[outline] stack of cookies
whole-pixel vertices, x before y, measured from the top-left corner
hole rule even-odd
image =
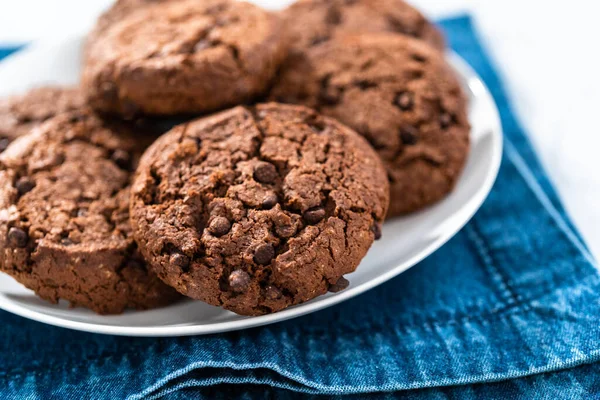
[[[300,0],[277,15],[249,3],[230,0],[120,0],[99,19],[87,42],[80,88],[43,87],[0,102],[0,269],[51,303],[63,299],[102,314],[120,313],[127,308],[146,309],[167,305],[185,296],[245,315],[269,314],[349,286],[344,276],[354,271],[372,244],[380,238],[383,219],[415,212],[441,199],[452,190],[469,154],[469,129],[465,100],[458,80],[444,58],[444,38],[417,10],[400,0]]]

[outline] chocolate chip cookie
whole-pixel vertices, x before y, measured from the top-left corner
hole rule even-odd
[[[27,133],[32,129],[40,124],[44,121],[62,112],[74,110],[80,108],[83,104],[83,98],[78,89],[69,87],[65,88],[50,86],[33,89],[21,95],[0,99],[0,153],[5,150],[11,141],[20,136]]]
[[[45,300],[55,303],[60,299],[66,299],[76,306],[83,306],[102,314],[120,313],[127,307],[143,309],[161,306],[174,301],[180,296],[148,270],[131,235],[128,206],[131,175],[142,151],[125,126],[104,121],[84,110],[60,115],[48,121],[34,131],[14,141],[0,157],[0,269],[34,291]]]
[[[374,240],[381,235],[380,225],[387,211],[389,191],[385,170],[376,154],[364,139],[335,120],[323,117],[308,108],[271,103],[250,108],[238,107],[176,128],[162,137],[149,148],[142,158],[132,188],[131,216],[134,234],[142,253],[162,279],[185,295],[245,315],[257,315],[275,312],[326,293],[343,289],[349,284],[343,276],[354,271]]]
[[[139,6],[133,8],[129,2],[120,2],[100,20],[86,47],[82,85],[90,105],[99,111],[129,116],[139,114],[168,115],[206,112],[245,102],[264,92],[287,53],[287,40],[279,18],[249,3],[230,0],[209,0],[139,1]]]
[[[445,42],[441,32],[417,10],[402,0],[299,0],[283,11],[283,16],[292,38],[292,52],[301,52],[341,35],[350,34],[360,34],[372,32],[393,32],[406,35],[426,41],[434,47],[441,50],[445,49]]]
[[[420,209],[441,199],[452,190],[463,168],[468,154],[470,126],[467,117],[467,104],[457,77],[442,55],[423,42],[405,36],[393,34],[369,34],[369,35],[341,37],[312,49],[307,54],[307,62],[284,72],[271,95],[273,100],[306,105],[341,121],[365,137],[377,151],[386,165],[391,187],[390,216],[400,215]]]

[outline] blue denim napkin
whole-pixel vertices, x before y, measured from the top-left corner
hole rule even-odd
[[[342,304],[304,317],[265,327],[226,334],[186,338],[126,338],[87,334],[43,325],[0,311],[0,398],[138,399],[143,398],[280,398],[302,395],[349,395],[350,399],[377,393],[386,398],[465,398],[532,397],[532,393],[560,398],[593,396],[600,393],[599,373],[600,341],[600,279],[592,258],[569,220],[512,111],[500,82],[475,35],[470,19],[465,17],[443,21],[451,46],[477,70],[490,88],[500,109],[506,137],[503,164],[492,194],[470,223],[450,242],[426,260],[390,282]]]

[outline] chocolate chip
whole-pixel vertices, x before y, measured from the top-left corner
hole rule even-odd
[[[397,94],[394,100],[394,104],[400,108],[401,110],[406,111],[410,110],[413,107],[414,103],[414,97],[412,93],[408,92],[402,92]]]
[[[28,234],[22,229],[15,227],[10,227],[8,234],[8,238],[9,244],[13,247],[19,248],[23,248],[27,246],[28,238]]]
[[[131,164],[131,155],[127,151],[120,149],[116,149],[111,156],[112,161],[120,168],[126,170],[130,168]]]
[[[62,164],[66,161],[66,157],[65,154],[60,153],[54,155],[51,160],[50,166],[58,166]]]
[[[388,170],[387,176],[390,183],[395,183],[397,182],[397,178],[389,171]]]
[[[445,112],[440,115],[440,124],[443,130],[447,128],[451,125],[453,121],[453,117],[448,113]]]
[[[405,27],[403,23],[396,18],[392,16],[388,16],[388,23],[391,27],[393,31],[395,31],[399,33],[404,33],[405,29]]]
[[[253,176],[255,180],[261,183],[265,183],[267,184],[272,183],[278,178],[278,173],[274,165],[270,163],[266,162],[260,162],[255,168]]]
[[[265,295],[267,299],[274,300],[279,299],[282,295],[281,291],[276,287],[271,285],[270,285],[265,288]]]
[[[349,281],[343,277],[341,277],[334,285],[330,285],[328,291],[331,292],[336,293],[341,291],[345,289],[349,286]]]
[[[375,63],[376,62],[372,59],[369,59],[361,65],[360,68],[361,71],[365,71],[372,67]]]
[[[255,252],[254,256],[254,260],[257,264],[264,265],[269,264],[275,255],[274,247],[270,244],[263,244],[258,246]]]
[[[374,239],[376,240],[380,240],[382,237],[382,228],[380,223],[379,222],[375,222],[371,229],[374,234]]]
[[[424,74],[425,73],[421,70],[406,70],[405,72],[405,76],[408,78],[406,79],[415,80],[423,78]]]
[[[77,212],[77,217],[83,217],[87,216],[88,212],[88,210],[86,209],[78,209]]]
[[[15,186],[18,192],[21,196],[31,191],[35,186],[35,181],[28,177],[21,177],[17,182]]]
[[[136,103],[129,99],[125,98],[123,99],[122,100],[122,109],[123,115],[127,118],[125,119],[129,119],[139,114],[141,109],[140,108]]]
[[[321,104],[332,106],[340,103],[343,92],[343,89],[331,85],[331,81],[332,75],[328,74],[320,81],[319,101]]]
[[[339,25],[342,21],[342,16],[340,10],[336,7],[335,6],[328,9],[326,14],[326,18],[325,19],[326,23],[334,25]]]
[[[61,244],[65,246],[69,246],[74,244],[74,242],[68,237],[66,237],[61,239]]]
[[[1,152],[5,151],[8,146],[9,146],[10,142],[11,141],[7,138],[0,138],[0,152]]]
[[[173,253],[170,257],[169,261],[171,265],[177,266],[178,267],[182,269],[186,269],[189,265],[190,261],[189,257],[185,256],[184,254],[178,253]]]
[[[326,129],[326,125],[324,121],[316,118],[314,118],[306,122],[309,126],[314,132],[319,134],[321,133]]]
[[[231,224],[229,220],[224,217],[218,216],[213,218],[209,225],[208,229],[211,234],[217,237],[221,237],[229,232],[231,228]]]
[[[74,113],[70,115],[68,120],[69,120],[70,123],[76,123],[81,122],[86,118],[82,115],[77,113]]]
[[[228,279],[230,288],[236,292],[242,292],[246,290],[250,284],[250,277],[248,273],[242,270],[235,270],[230,274]]]
[[[427,61],[427,58],[419,54],[412,54],[411,57],[414,60],[420,63],[423,63]]]
[[[401,128],[400,129],[400,137],[403,144],[408,145],[412,145],[416,144],[418,140],[419,132],[415,127],[408,125],[406,125]]]
[[[326,214],[325,209],[322,207],[317,207],[312,209],[305,212],[303,216],[304,221],[308,224],[314,225],[321,221],[325,216]]]
[[[278,202],[278,198],[276,194],[271,192],[266,195],[265,196],[263,200],[262,205],[263,209],[270,209],[274,207]]]
[[[378,86],[377,83],[371,81],[365,80],[361,80],[354,82],[354,85],[358,87],[360,89],[364,91],[372,88],[376,88]]]
[[[316,46],[322,43],[326,42],[330,40],[330,36],[326,35],[318,35],[311,39],[310,46]]]

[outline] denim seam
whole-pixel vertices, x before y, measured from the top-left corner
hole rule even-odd
[[[559,288],[553,287],[537,296],[525,299],[500,308],[494,309],[475,314],[468,314],[442,321],[438,318],[430,318],[409,326],[399,324],[396,328],[406,333],[416,330],[423,330],[430,331],[436,328],[456,325],[467,322],[474,322],[481,323],[497,319],[507,318],[511,316],[522,314],[531,310],[531,303],[544,297],[552,293]],[[19,378],[32,375],[39,376],[47,376],[48,366],[37,365],[36,368],[26,369],[21,368],[10,371],[0,371],[0,379],[10,382]],[[119,354],[119,352],[108,352],[97,356],[84,359],[81,363],[65,365],[60,370],[65,371],[69,368],[84,368],[89,367],[90,363],[96,364],[102,361],[107,361]],[[582,278],[581,284],[572,286],[573,290],[584,286],[592,288],[600,284],[600,275],[595,274],[586,278]],[[156,341],[149,346],[155,348]],[[481,243],[485,246],[484,240],[480,238]],[[584,258],[578,261],[588,261]],[[52,369],[56,369],[56,365],[53,365]],[[481,247],[480,250],[485,250],[485,247]]]
[[[512,288],[510,284],[495,263],[490,251],[489,247],[483,236],[479,231],[475,217],[465,228],[468,237],[475,246],[483,263],[492,279],[500,290],[500,295],[508,304],[510,306],[518,303],[519,297]]]
[[[468,314],[460,316],[456,318],[441,321],[434,319],[429,319],[424,321],[418,325],[411,326],[411,329],[402,329],[402,326],[397,327],[407,333],[418,328],[431,330],[436,327],[445,327],[467,322],[482,322],[490,320],[493,318],[500,318],[532,311],[531,303],[539,300],[553,293],[559,288],[555,287],[550,290],[544,292],[538,296],[525,299],[511,305],[505,305],[504,307],[482,312],[477,314]],[[592,288],[600,284],[600,276],[593,275],[584,283],[570,287],[575,290],[585,286]]]
[[[427,321],[421,325],[414,327],[419,329],[432,330],[436,328],[454,325],[465,322],[481,322],[493,319],[504,319],[529,312],[533,312],[531,307],[521,308],[519,303],[515,305],[506,307],[502,309],[476,315],[466,315],[460,318],[445,321],[441,323],[434,321]],[[37,368],[29,370],[17,369],[10,371],[0,371],[0,379],[4,379],[4,381],[11,382],[20,377],[25,377],[33,375],[41,377],[47,377],[49,370],[57,371],[56,365],[48,366],[41,366],[40,364]],[[66,365],[60,370],[64,372],[68,369],[81,368],[89,368],[91,363],[97,364],[99,362],[108,360],[120,353],[116,352],[110,353],[93,358],[84,359],[81,363]],[[582,286],[587,286],[598,285],[600,282],[599,276],[594,276],[592,280],[573,287],[576,289]],[[551,293],[552,291],[540,295],[538,298],[527,299],[528,303],[534,301]],[[151,347],[155,346],[154,342]],[[401,325],[398,329],[402,329]]]
[[[456,379],[450,378],[443,378],[439,380],[415,381],[404,384],[391,383],[381,386],[371,386],[363,385],[357,386],[345,385],[335,386],[320,384],[282,368],[275,364],[268,362],[236,365],[240,368],[226,367],[236,370],[266,368],[279,375],[284,379],[292,382],[296,385],[290,385],[288,389],[299,392],[326,395],[337,395],[379,393],[390,391],[399,391],[451,386],[497,382],[560,370],[573,368],[585,364],[596,362],[600,357],[600,349],[595,349],[587,356],[580,354],[566,359],[550,361],[543,365],[531,367],[521,370],[508,370],[504,372],[484,373]],[[214,367],[209,363],[197,362],[180,369],[159,380],[153,385],[138,393],[129,396],[128,400],[138,400],[154,394],[167,386],[170,382],[198,369]]]
[[[430,315],[428,318],[422,319],[415,323],[407,324],[400,328],[405,332],[409,332],[413,330],[439,325],[440,326],[457,324],[455,323],[477,320],[485,321],[485,319],[496,314],[500,314],[508,311],[513,308],[528,308],[531,306],[529,303],[536,301],[552,293],[561,288],[555,285],[547,288],[542,288],[538,295],[530,297],[525,297],[518,295],[519,300],[513,304],[503,304],[490,310],[480,310],[473,313],[457,313],[451,318],[444,318]],[[574,289],[584,285],[591,287],[600,284],[600,275],[582,276],[582,283],[584,279],[586,283],[572,286]],[[582,255],[581,258],[575,258],[572,262],[583,262],[587,264],[587,261]],[[405,327],[410,329],[403,329]]]
[[[48,376],[48,370],[59,372],[57,366],[53,365],[51,369],[49,365],[47,366],[38,366],[38,368],[26,370],[21,368],[10,371],[0,371],[0,378],[2,378],[6,381],[11,382],[21,377],[25,377],[33,375],[40,377]],[[79,363],[66,365],[59,369],[64,372],[68,369],[74,369],[87,368],[100,362],[108,360],[118,354],[118,352],[114,353],[111,353],[93,358],[88,358]],[[501,318],[506,318],[523,313],[528,310],[517,308],[507,308],[499,312],[491,313],[485,317]],[[448,321],[448,325],[454,325],[459,322],[462,322],[466,320],[471,320],[471,318],[465,318],[457,321],[455,320]],[[443,326],[446,324],[440,324],[435,323],[431,324],[423,324],[428,325]],[[424,325],[420,328],[426,328]]]
[[[597,262],[577,237],[577,236],[568,226],[564,219],[556,209],[544,191],[537,182],[535,176],[526,162],[519,153],[515,146],[507,137],[504,138],[505,146],[505,153],[515,168],[519,173],[527,186],[540,203],[548,213],[556,228],[564,234],[567,240],[573,244],[577,250],[583,254],[586,259],[594,268],[598,269]]]

